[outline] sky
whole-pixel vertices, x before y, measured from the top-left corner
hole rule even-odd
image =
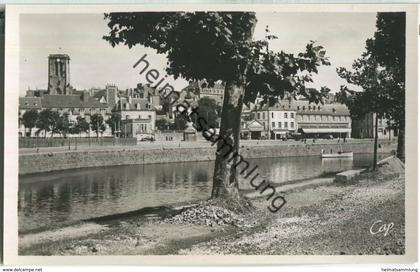
[[[103,88],[107,84],[116,84],[120,89],[133,88],[139,83],[147,83],[144,74],[140,75],[138,69],[133,69],[133,65],[145,54],[150,64],[150,69],[154,68],[160,72],[159,80],[165,75],[166,59],[165,55],[155,53],[153,49],[136,46],[131,49],[121,45],[113,47],[102,38],[109,30],[102,14],[22,14],[20,20],[20,95],[24,95],[27,89],[47,89],[48,79],[48,71],[47,62],[49,54],[68,54],[70,58],[70,84],[77,89],[89,89],[93,87]],[[325,85],[335,92],[346,82],[337,75],[336,68],[340,66],[350,68],[353,60],[359,57],[364,50],[366,39],[373,36],[375,29],[376,13],[269,13],[257,13],[258,22],[254,34],[254,39],[264,39],[266,24],[270,29],[271,33],[279,38],[270,42],[270,49],[274,51],[283,51],[296,54],[303,51],[310,40],[314,40],[320,45],[324,46],[330,59],[331,66],[321,67],[318,74],[313,77],[314,83],[307,86],[318,88]],[[163,81],[172,85],[179,91],[188,84],[186,80],[169,77]]]

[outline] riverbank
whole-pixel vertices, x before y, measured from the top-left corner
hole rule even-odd
[[[61,170],[122,165],[136,165],[162,163],[210,161],[215,160],[215,151],[216,147],[212,146],[207,142],[178,145],[172,143],[167,146],[152,144],[141,145],[130,147],[124,146],[120,146],[80,149],[82,150],[68,150],[49,148],[45,148],[40,150],[32,150],[22,149],[19,153],[19,175],[56,171]],[[373,152],[373,141],[367,140],[349,141],[345,143],[337,143],[336,141],[320,140],[315,143],[289,142],[281,142],[268,145],[264,142],[260,142],[244,141],[241,148],[241,154],[245,159],[250,158],[272,158],[277,157],[312,156],[319,155],[322,149],[329,151],[336,152],[342,150],[350,150],[357,154],[360,153],[369,153]],[[396,142],[382,141],[380,143],[379,153],[389,153],[393,150],[396,150]]]
[[[174,255],[202,254],[206,255],[221,254],[256,254],[289,255],[294,254],[327,255],[366,255],[405,254],[404,197],[404,168],[394,159],[380,166],[376,172],[369,172],[361,175],[358,182],[343,186],[333,182],[333,178],[324,178],[317,181],[309,180],[279,189],[288,203],[277,213],[272,213],[267,210],[265,198],[251,198],[255,211],[245,215],[233,224],[226,218],[219,223],[203,224],[198,222],[186,223],[185,217],[190,215],[193,219],[196,210],[202,211],[197,202],[189,206],[168,207],[141,213],[133,213],[102,218],[60,229],[22,235],[19,238],[19,254],[24,255]],[[379,232],[378,219],[385,224],[394,224],[388,233]],[[221,213],[217,209],[214,214]]]

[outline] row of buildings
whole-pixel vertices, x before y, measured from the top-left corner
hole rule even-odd
[[[109,84],[102,88],[92,88],[88,90],[77,90],[70,85],[70,57],[65,54],[54,54],[48,56],[48,88],[44,90],[28,90],[25,97],[19,97],[19,121],[23,115],[25,111],[49,109],[67,114],[70,122],[77,122],[77,117],[84,117],[88,122],[93,114],[101,114],[106,121],[113,113],[117,113],[122,119],[112,128],[108,126],[104,132],[103,136],[110,136],[113,129],[121,137],[141,137],[146,134],[152,134],[156,132],[156,121],[160,119],[166,119],[170,122],[174,122],[174,116],[172,110],[165,106],[166,101],[160,96],[158,90],[148,85],[139,84],[133,89],[119,90],[116,85]],[[304,135],[311,138],[348,138],[352,137],[361,138],[373,137],[374,126],[372,116],[367,116],[364,120],[352,122],[347,106],[335,102],[332,96],[325,105],[317,105],[304,100],[282,101],[273,106],[261,106],[257,104],[250,107],[244,106],[241,127],[241,137],[245,139],[284,139],[292,135]],[[197,104],[199,100],[205,97],[211,98],[219,105],[223,104],[224,85],[219,82],[211,85],[203,81],[189,83],[180,93],[180,101],[186,100],[191,104]],[[21,121],[19,127],[19,134],[23,137],[40,135],[38,130],[27,130]],[[387,126],[386,121],[380,120],[380,137],[392,136]]]
[[[113,113],[117,113],[121,116],[121,120],[114,129],[122,136],[149,134],[155,131],[156,114],[161,108],[161,104],[160,97],[156,90],[146,85],[138,84],[136,88],[124,90],[120,90],[113,84],[106,85],[104,89],[98,88],[93,88],[89,90],[77,90],[71,86],[69,81],[70,77],[69,69],[70,61],[70,57],[65,54],[54,54],[48,56],[48,89],[27,90],[26,97],[19,97],[19,133],[21,137],[36,136],[43,136],[44,131],[31,130],[32,135],[29,135],[29,130],[25,128],[21,119],[24,113],[29,110],[35,110],[39,111],[46,109],[57,111],[61,114],[67,113],[70,123],[75,123],[78,117],[85,118],[89,123],[90,117],[94,114],[101,114],[106,121]],[[111,135],[112,128],[107,125],[103,135]]]
[[[303,135],[309,138],[350,138],[351,134],[352,122],[349,111],[345,105],[334,103],[321,105],[310,103],[306,100],[294,100],[290,101],[286,100],[279,103],[271,107],[265,106],[252,110],[250,121],[243,122],[242,127],[242,138],[256,139],[260,138],[269,139],[284,139],[291,135],[295,134]]]

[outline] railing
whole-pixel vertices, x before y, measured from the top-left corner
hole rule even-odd
[[[76,146],[78,145],[83,146],[101,146],[124,145],[137,145],[137,138],[117,138],[105,137],[93,138],[95,137],[87,138],[80,138],[76,137],[64,138],[40,138],[21,137],[19,140],[19,148],[26,148],[49,147],[53,147]]]

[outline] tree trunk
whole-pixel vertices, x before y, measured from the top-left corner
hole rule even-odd
[[[239,190],[236,170],[234,166],[237,160],[237,156],[231,160],[232,156],[239,153],[239,143],[240,125],[244,91],[244,86],[233,82],[226,82],[225,93],[221,118],[221,125],[219,135],[219,139],[217,143],[217,149],[213,180],[212,198],[219,198],[239,200]]]
[[[213,179],[212,199],[222,199],[234,205],[241,205],[236,167],[236,164],[239,159],[239,145],[241,122],[241,116],[245,91],[246,77],[245,79],[247,67],[240,68],[238,65],[237,75],[234,80],[227,80],[224,93],[224,98],[221,119],[221,125],[218,139],[222,139],[217,142],[217,148]],[[257,21],[256,18],[252,18],[251,24],[248,32],[247,32],[244,40],[251,41]],[[228,155],[226,149],[232,149]]]
[[[398,136],[397,153],[397,157],[403,162],[405,162],[405,124],[403,123],[404,124],[400,124],[400,126],[398,130]]]
[[[373,169],[375,170],[377,167],[377,157],[378,139],[378,115],[379,114],[375,113],[375,123],[374,146],[373,164]]]

